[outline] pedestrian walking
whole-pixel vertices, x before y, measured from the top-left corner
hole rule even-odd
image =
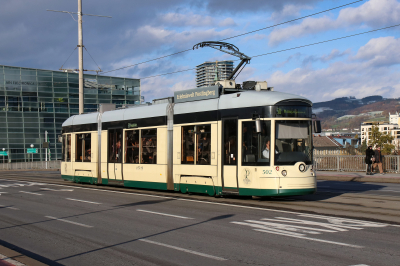
[[[367,150],[366,151],[365,163],[367,164],[367,170],[366,174],[368,175],[372,175],[372,168],[371,166],[373,162],[374,158],[374,154],[375,154],[372,148],[372,146],[368,146]]]
[[[373,166],[374,170],[377,165],[379,167],[379,171],[381,175],[385,174],[383,173],[382,160],[382,156],[381,149],[382,148],[378,147],[377,148],[374,152],[374,158],[373,156],[374,160]]]

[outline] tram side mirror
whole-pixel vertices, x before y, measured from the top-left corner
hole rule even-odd
[[[319,120],[314,120],[313,123],[313,127],[314,133],[321,133],[321,121]]]
[[[261,121],[258,119],[256,119],[255,122],[256,131],[257,133],[261,133],[262,129],[261,131]]]

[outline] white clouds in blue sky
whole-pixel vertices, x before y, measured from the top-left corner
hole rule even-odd
[[[273,0],[193,0],[189,1],[177,0],[164,1],[160,0],[139,1],[135,0],[83,0],[83,13],[109,15],[112,19],[84,17],[84,44],[101,68],[106,71],[134,64],[161,56],[192,48],[197,43],[203,41],[215,41],[268,26],[351,2],[342,0]],[[322,101],[349,95],[360,97],[382,93],[386,97],[398,97],[400,90],[399,66],[400,56],[398,49],[400,42],[399,27],[347,39],[255,58],[250,63],[239,76],[238,81],[249,80],[265,80],[277,90],[304,95],[314,101]],[[68,14],[45,12],[46,9],[77,11],[77,1],[25,0],[5,0],[0,11],[0,64],[57,70],[77,45],[77,24]],[[274,28],[227,40],[249,56],[263,54],[358,33],[400,23],[400,0],[365,0],[352,5]],[[109,73],[111,75],[139,78],[193,68],[204,61],[237,59],[210,48],[203,48],[149,63]],[[195,87],[195,71],[179,73],[142,80],[142,92],[146,99],[169,96],[176,90],[187,89]],[[66,67],[77,68],[77,52],[67,62]],[[85,68],[90,69],[97,67],[85,53]]]

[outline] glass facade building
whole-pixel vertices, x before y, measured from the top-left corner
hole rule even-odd
[[[71,116],[79,113],[79,96],[78,73],[44,70],[0,65],[0,151],[4,150],[9,153],[5,158],[6,162],[43,161],[45,160],[45,150],[42,146],[45,141],[45,131],[48,131],[49,155],[51,160],[62,159],[61,143],[57,142],[57,138],[61,133],[62,123]],[[96,112],[102,103],[115,104],[117,108],[132,104],[140,104],[140,79],[134,79],[84,74],[84,113]],[[38,153],[32,155],[26,152],[33,144]],[[0,163],[4,162],[1,157]]]

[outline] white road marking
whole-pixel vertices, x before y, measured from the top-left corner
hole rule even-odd
[[[177,218],[186,219],[195,219],[193,218],[187,217],[174,215],[170,214],[155,212],[139,209],[137,209],[137,211],[149,213],[154,214],[166,216]]]
[[[6,208],[14,210],[20,210],[18,208],[12,207],[7,207],[3,205],[0,205],[0,207]]]
[[[41,195],[40,196],[44,194],[42,194],[36,193],[24,191],[18,191],[22,193],[37,195]]]
[[[304,215],[304,213],[291,211],[288,211],[272,209],[256,207],[237,205],[224,203],[212,202],[196,200],[185,199],[181,199],[174,197],[160,196],[148,194],[133,193],[129,192],[115,191],[99,189],[91,188],[78,187],[76,186],[62,185],[46,183],[46,184],[42,183],[38,183],[38,184],[45,185],[57,186],[61,187],[76,188],[87,190],[103,192],[115,193],[119,194],[132,195],[140,196],[157,198],[170,199],[182,201],[195,202],[197,203],[208,204],[224,206],[247,209],[264,211],[275,212],[285,213],[289,214]],[[400,227],[400,225],[396,225],[388,224],[381,223],[381,225],[397,227]],[[15,181],[16,180],[2,179],[1,180]],[[18,181],[21,182],[26,182],[30,183],[27,181]],[[338,218],[333,216],[330,218]]]
[[[99,204],[97,205],[102,204],[102,203],[88,201],[76,199],[69,198],[65,198],[68,200],[81,202],[93,204]]]
[[[64,191],[71,192],[74,190],[72,189],[62,189],[58,190],[49,188],[40,188],[41,190],[54,191]]]
[[[365,264],[364,264],[361,264],[357,265],[349,265],[352,266],[370,266]]]
[[[44,216],[47,218],[51,219],[65,222],[81,226],[89,228],[92,228],[93,226],[86,225],[84,224],[71,221],[63,219],[60,219],[55,217],[49,216]]]
[[[309,240],[320,242],[345,246],[356,248],[363,248],[363,246],[353,245],[340,242],[331,241],[319,239],[307,237],[301,236],[296,236],[296,235],[280,233],[276,232],[272,232],[268,230],[259,229],[255,229],[255,231],[257,231],[269,233],[275,234],[284,235],[296,238],[304,239]]]
[[[5,194],[9,193],[7,192],[0,192],[0,197],[2,193]]]
[[[153,244],[170,248],[185,252],[201,256],[209,258],[216,260],[222,261],[226,261],[227,259],[211,255],[186,249],[170,245],[145,239],[139,239],[139,241],[141,241]]]

